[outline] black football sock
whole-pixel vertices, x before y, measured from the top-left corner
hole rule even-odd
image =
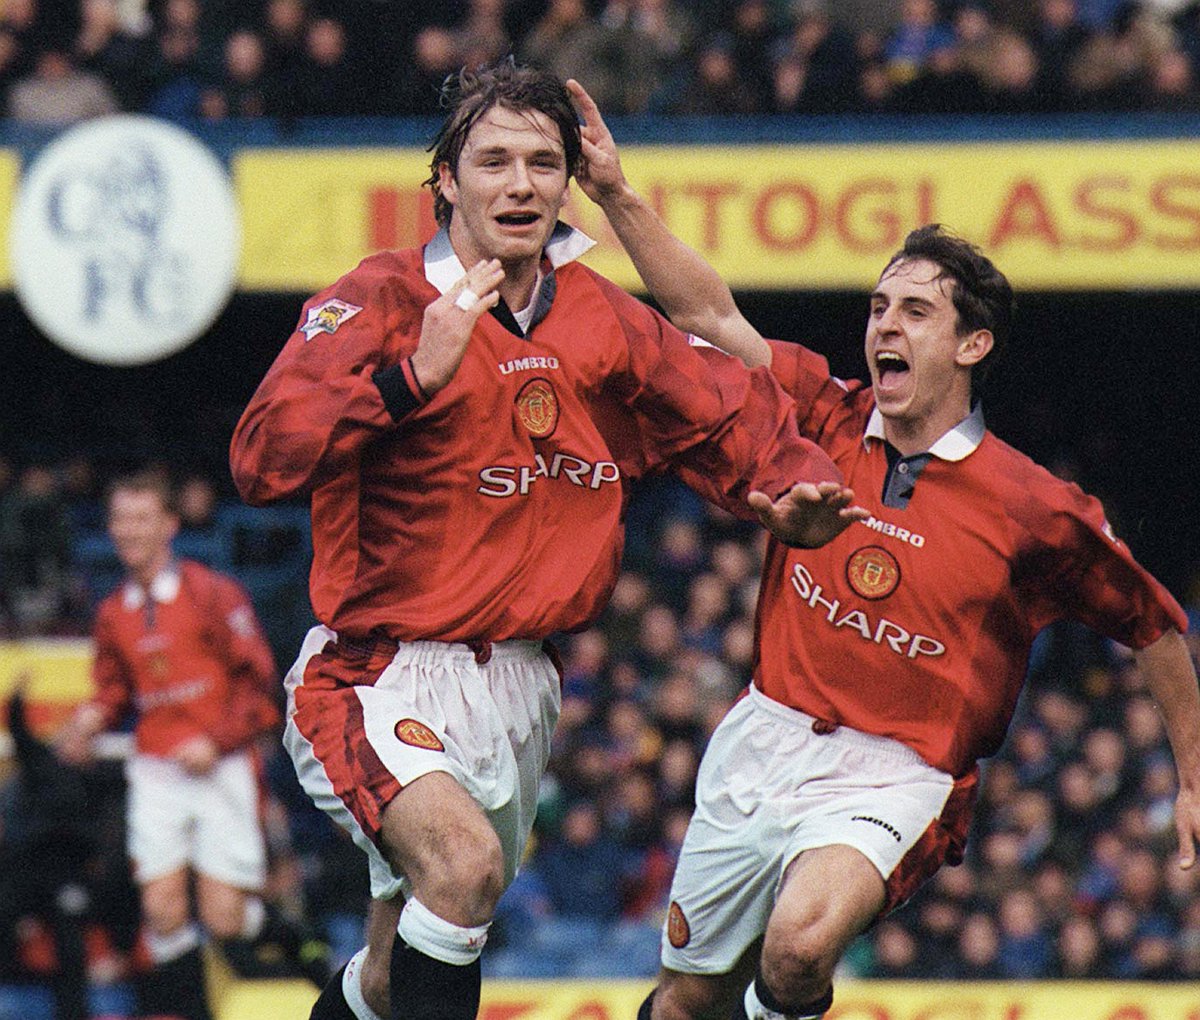
[[[435,959],[406,944],[398,934],[393,945],[390,967],[391,997],[391,1020],[475,1020],[479,1009],[481,990],[481,966],[478,958],[466,965],[449,964]]]
[[[767,986],[760,970],[753,983],[754,993],[761,1005],[766,1009],[781,1016],[803,1020],[819,1020],[831,1007],[833,999],[832,985],[821,998],[795,1006],[789,1006],[780,1002]],[[748,1020],[744,997],[738,1003],[733,1015],[733,1020]]]
[[[309,1020],[358,1020],[346,1001],[343,991],[343,976],[346,969],[344,965],[329,979],[312,1009]]]
[[[639,1008],[637,1015],[637,1020],[651,1020],[653,1001],[656,989],[652,989]]]
[[[207,1001],[204,964],[200,948],[196,947],[172,960],[155,965],[135,982],[136,992],[140,1014],[145,1017],[178,1017],[182,1020],[212,1020]]]

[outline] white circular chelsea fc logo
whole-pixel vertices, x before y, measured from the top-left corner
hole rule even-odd
[[[102,364],[128,366],[155,361],[183,349],[211,326],[233,292],[241,244],[237,203],[226,171],[216,157],[191,134],[166,122],[140,115],[122,115],[90,121],[64,132],[42,150],[23,175],[14,207],[10,246],[15,291],[29,316],[49,338],[79,357]]]

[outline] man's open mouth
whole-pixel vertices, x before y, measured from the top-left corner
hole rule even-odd
[[[876,354],[876,365],[878,377],[881,383],[895,382],[910,370],[908,362],[896,352],[886,351]]]
[[[515,212],[501,214],[496,217],[497,221],[503,225],[510,226],[526,226],[536,222],[540,218],[538,214],[534,212]]]

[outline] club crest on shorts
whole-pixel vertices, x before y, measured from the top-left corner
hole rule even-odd
[[[399,720],[395,727],[395,734],[398,740],[408,745],[428,750],[439,751],[445,751],[443,743],[433,731],[425,724],[410,718]]]
[[[340,325],[362,311],[362,307],[336,299],[330,299],[308,310],[305,324],[300,327],[300,331],[304,333],[306,342],[311,340],[317,333],[335,334]]]
[[[900,578],[900,568],[897,560],[889,551],[877,546],[869,546],[860,549],[853,553],[847,562],[846,569],[847,580],[855,592],[864,598],[873,600],[883,598],[891,594],[897,588]]]
[[[515,403],[518,416],[521,422],[534,438],[545,439],[552,435],[557,425],[559,414],[559,406],[556,394],[552,385],[547,379],[539,377],[530,380],[522,386],[516,398]]]
[[[676,901],[672,901],[669,908],[667,923],[667,933],[670,944],[678,950],[684,947],[690,942],[690,927],[682,909]]]

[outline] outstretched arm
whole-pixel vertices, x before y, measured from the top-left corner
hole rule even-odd
[[[1147,679],[1147,684],[1164,718],[1178,773],[1179,789],[1175,807],[1175,820],[1179,842],[1180,866],[1187,869],[1196,862],[1196,843],[1200,838],[1200,691],[1195,670],[1184,637],[1177,631],[1171,630],[1145,649],[1135,653],[1139,665]]]
[[[583,120],[582,132],[584,165],[576,177],[584,193],[601,207],[646,286],[676,326],[699,337],[737,357],[750,367],[771,363],[771,348],[740,312],[727,285],[700,254],[674,236],[650,206],[630,186],[623,173],[614,140],[593,100],[576,80],[565,83]]]

